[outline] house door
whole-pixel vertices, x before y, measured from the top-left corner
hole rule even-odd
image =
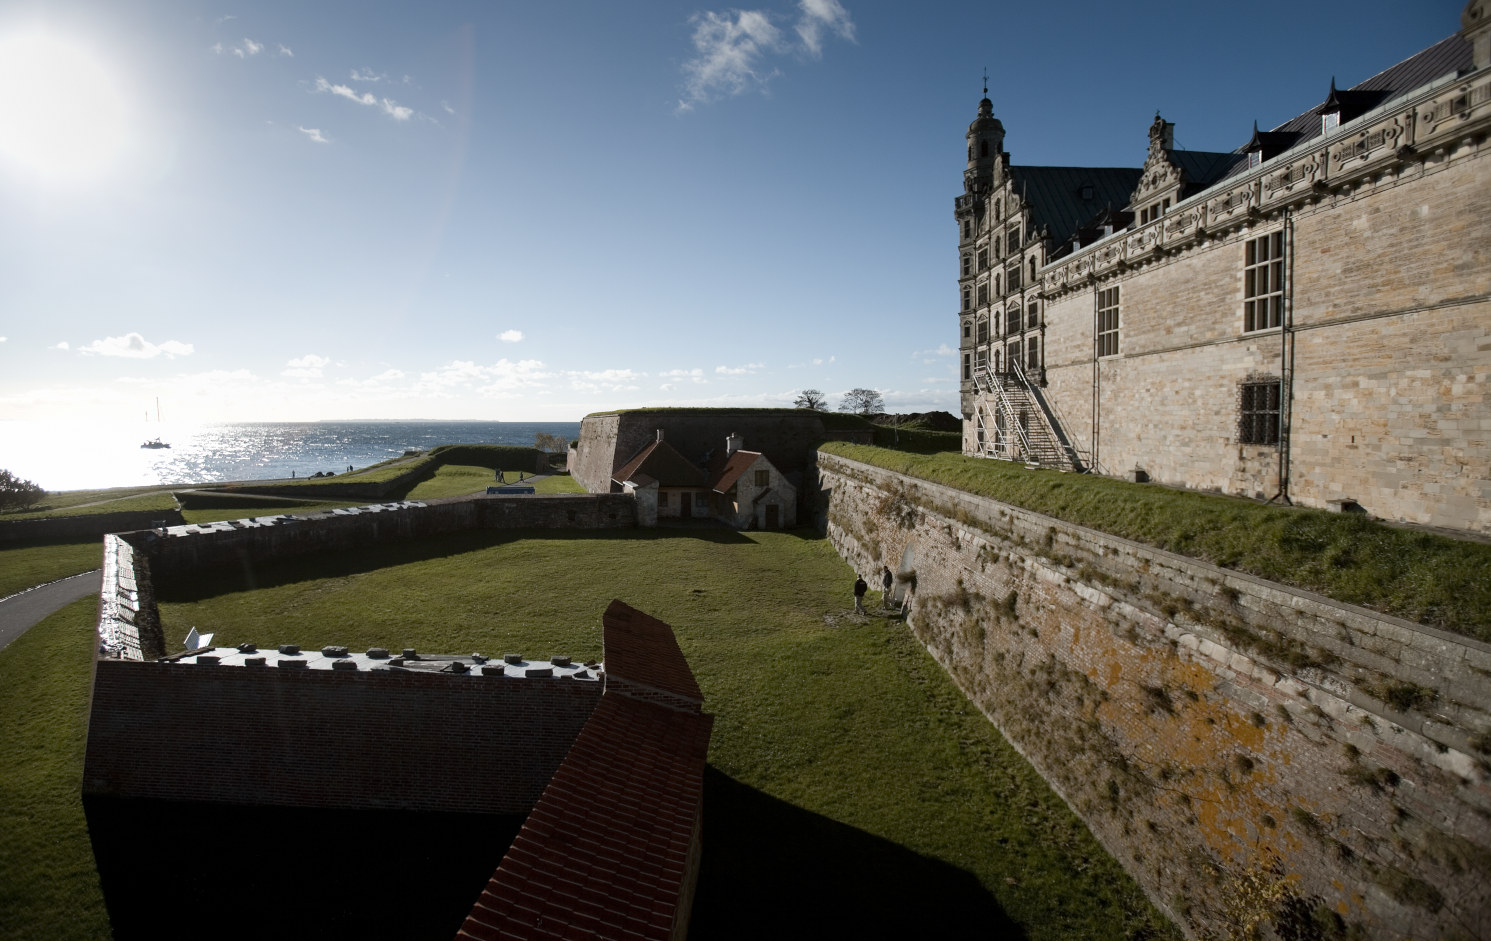
[[[691,492],[682,492],[680,495],[680,516],[683,518],[690,518],[692,514],[691,510],[693,495]]]
[[[768,504],[765,508],[765,528],[771,530],[777,529],[780,525],[779,514],[779,506],[772,504]]]

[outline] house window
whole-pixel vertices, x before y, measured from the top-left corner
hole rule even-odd
[[[962,291],[963,301],[963,310],[967,311],[972,309],[972,296],[971,287],[965,286]]]
[[[1331,112],[1321,115],[1322,125],[1322,135],[1327,134],[1339,127],[1340,121],[1340,112]]]
[[[669,506],[669,492],[659,490],[657,501],[659,509]]]
[[[1244,297],[1245,333],[1281,326],[1284,271],[1284,254],[1283,231],[1248,240],[1245,244]]]
[[[760,487],[766,487],[770,485],[770,474],[769,470],[761,469],[755,470],[755,486]]]
[[[1118,355],[1119,349],[1119,328],[1120,288],[1116,286],[1097,292],[1097,351],[1099,357]]]
[[[1280,439],[1281,384],[1279,380],[1271,379],[1264,381],[1249,381],[1240,385],[1239,440],[1240,444],[1277,445]]]
[[[971,255],[965,254],[961,258],[962,264],[961,272],[963,277],[968,277],[971,273],[972,259]]]
[[[1020,305],[1016,304],[1007,309],[1005,329],[1006,334],[1014,334],[1019,332],[1021,328],[1022,317]]]

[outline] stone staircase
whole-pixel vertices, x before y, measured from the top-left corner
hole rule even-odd
[[[1091,468],[1085,455],[1068,437],[1056,411],[1044,394],[1030,382],[1016,363],[1009,370],[997,373],[985,367],[974,372],[975,389],[982,395],[977,410],[979,449],[985,456],[1019,461],[1085,473]]]

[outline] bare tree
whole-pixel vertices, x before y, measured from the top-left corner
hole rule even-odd
[[[535,436],[535,448],[545,452],[552,453],[565,452],[569,446],[569,440],[563,436],[550,434],[545,432],[538,432]]]
[[[885,413],[882,394],[877,390],[865,388],[855,388],[846,392],[839,406],[839,411],[850,412],[867,417]]]
[[[826,397],[820,390],[812,389],[805,389],[798,394],[794,401],[795,408],[819,411],[827,411]]]

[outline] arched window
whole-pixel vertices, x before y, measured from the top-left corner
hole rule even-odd
[[[997,273],[994,278],[994,296],[1002,296],[1001,283],[1001,276]]]
[[[989,155],[988,143],[986,140],[980,142],[980,157],[986,157]]]
[[[994,220],[997,222],[1002,220],[1002,200],[996,200],[995,207]]]

